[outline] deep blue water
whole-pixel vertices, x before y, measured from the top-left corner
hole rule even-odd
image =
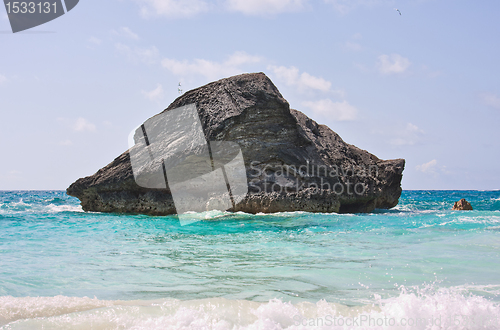
[[[188,226],[181,226],[176,216],[158,217],[92,213],[82,213],[78,200],[60,191],[24,191],[20,192],[0,192],[0,298],[0,327],[2,323],[2,304],[19,304],[21,297],[60,297],[69,298],[97,297],[97,301],[135,300],[142,301],[173,299],[182,303],[204,299],[223,299],[230,302],[262,303],[273,312],[272,302],[278,302],[283,310],[290,301],[295,307],[323,301],[345,307],[377,305],[383,309],[396,301],[395,306],[404,305],[406,300],[415,297],[425,308],[433,298],[453,310],[453,306],[438,299],[443,291],[447,301],[465,298],[465,304],[474,304],[496,315],[500,298],[500,191],[404,191],[398,206],[391,210],[381,210],[368,214],[339,215],[298,212],[254,215],[239,213],[210,212],[192,215],[203,220]],[[454,202],[464,197],[474,206],[474,211],[451,211]],[[6,326],[15,326],[17,321]]]

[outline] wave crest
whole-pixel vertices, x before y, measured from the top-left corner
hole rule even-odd
[[[412,290],[403,287],[399,296],[387,299],[376,297],[372,304],[351,307],[322,300],[316,303],[304,302],[294,304],[275,299],[265,303],[217,298],[184,301],[172,299],[121,301],[104,300],[58,296],[49,298],[28,298],[0,297],[0,325],[8,325],[9,329],[26,328],[80,328],[91,327],[95,329],[123,328],[128,329],[303,329],[309,328],[343,329],[351,323],[353,328],[365,326],[375,326],[379,329],[430,329],[434,327],[444,329],[499,329],[500,305],[485,298],[468,293],[465,288],[440,288],[428,287]]]

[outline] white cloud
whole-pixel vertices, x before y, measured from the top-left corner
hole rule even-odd
[[[135,61],[139,61],[143,62],[147,64],[153,64],[158,62],[160,58],[159,50],[154,46],[147,48],[135,47],[131,47],[127,45],[120,43],[116,43],[115,48],[121,53],[129,58],[129,60]]]
[[[314,2],[311,0],[220,0],[216,1],[210,0],[133,0],[140,5],[140,10],[143,17],[156,17],[161,16],[169,18],[176,18],[191,17],[212,10],[239,12],[248,15],[256,15],[265,16],[288,12],[295,12],[304,10],[309,8],[308,4]],[[333,8],[341,14],[345,14],[358,7],[371,7],[391,4],[392,0],[323,0],[326,4],[331,4]]]
[[[299,69],[293,66],[289,67],[281,66],[268,66],[268,70],[271,70],[276,76],[279,80],[283,81],[286,85],[295,87],[299,90],[302,91],[310,89],[314,90],[318,90],[324,92],[328,92],[331,87],[331,82],[321,78],[313,76],[308,73],[304,72],[301,74],[299,74]]]
[[[61,142],[60,140],[59,145],[64,146],[71,146],[73,144],[71,140],[67,139],[62,141]]]
[[[421,137],[424,133],[419,127],[409,122],[403,129],[398,129],[395,133],[395,137],[390,140],[390,144],[397,146],[414,145],[420,141]]]
[[[361,6],[366,7],[372,7],[378,5],[384,4],[388,4],[393,0],[324,0],[324,2],[332,5],[335,10],[342,14],[346,14],[350,11],[356,8]]]
[[[141,13],[144,17],[161,16],[172,18],[187,17],[191,17],[201,13],[206,12],[218,5],[220,9],[235,12],[240,12],[249,15],[270,15],[285,12],[290,12],[299,11],[305,8],[307,3],[311,0],[219,0],[216,5],[207,0],[134,0],[141,5]]]
[[[377,67],[382,74],[393,74],[402,73],[407,70],[411,63],[409,59],[405,58],[398,54],[393,54],[389,55],[382,55],[378,57]]]
[[[130,28],[126,27],[121,27],[118,31],[114,30],[113,29],[112,34],[116,35],[130,39],[137,40],[139,40],[139,38],[138,34],[134,33]]]
[[[0,74],[0,85],[6,82],[7,82],[8,79],[4,76]]]
[[[325,0],[326,3],[331,3],[335,10],[336,10],[342,14],[345,14],[351,10],[355,7],[355,3],[354,1],[342,0]]]
[[[303,9],[308,1],[309,0],[226,0],[226,8],[231,11],[240,12],[249,15],[264,15],[275,14],[285,12],[299,11]]]
[[[421,68],[423,72],[427,77],[431,78],[435,78],[441,76],[443,73],[440,71],[430,69],[427,65],[421,65]]]
[[[142,91],[142,93],[144,96],[152,101],[155,101],[160,100],[163,98],[164,94],[163,86],[160,84],[158,84],[156,88],[154,90],[150,91]]]
[[[195,59],[191,61],[185,60],[181,61],[173,59],[164,58],[161,62],[162,66],[177,76],[192,75],[200,75],[210,80],[213,80],[241,73],[243,72],[242,66],[250,64],[258,63],[262,61],[262,57],[249,55],[244,52],[236,52],[222,62],[216,62],[203,59]]]
[[[136,55],[138,56],[140,60],[146,63],[154,63],[158,61],[160,57],[158,49],[154,46],[153,46],[149,48],[136,48],[135,51]]]
[[[96,130],[96,126],[92,123],[85,119],[86,118],[79,117],[76,121],[72,126],[73,130],[79,132],[90,131],[94,131]]]
[[[360,51],[364,48],[358,43],[356,43],[348,41],[344,43],[343,48],[344,49],[350,51]]]
[[[134,0],[139,3],[141,7],[141,13],[144,17],[161,16],[172,18],[183,17],[190,17],[200,13],[205,12],[209,9],[209,5],[207,1],[201,0]]]
[[[485,105],[490,106],[497,109],[500,109],[500,98],[494,94],[488,93],[484,93],[480,95],[480,96],[482,100]],[[0,81],[1,83],[1,78]]]
[[[70,119],[66,118],[57,118],[57,121],[68,127],[74,131],[79,132],[92,131],[96,131],[96,127],[95,125],[84,118],[80,117],[75,120]]]
[[[370,72],[370,68],[368,68],[365,64],[357,62],[353,62],[353,66],[360,71],[366,73]]]
[[[419,165],[416,166],[416,170],[427,174],[436,174],[437,167],[437,163],[438,163],[436,159],[434,159],[426,163]]]
[[[92,37],[89,38],[88,41],[93,44],[98,45],[100,45],[102,42],[102,40],[98,38],[92,36]]]
[[[317,101],[309,101],[303,102],[303,105],[309,108],[317,115],[321,116],[338,121],[351,121],[357,119],[358,110],[354,106],[350,105],[347,101],[339,102],[334,102],[329,99],[324,99]]]

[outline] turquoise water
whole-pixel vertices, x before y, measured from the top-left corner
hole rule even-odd
[[[470,317],[479,315],[496,320],[500,315],[500,191],[404,191],[398,206],[394,209],[354,215],[316,214],[301,212],[253,215],[241,213],[210,212],[192,215],[202,220],[188,226],[181,226],[176,216],[158,217],[92,213],[82,213],[78,200],[58,191],[0,192],[0,325],[8,328],[67,327],[88,326],[91,320],[94,328],[193,328],[197,326],[225,328],[299,328],[305,325],[318,326],[313,321],[331,315],[394,315],[399,318],[438,315],[448,319],[449,329],[498,329],[499,323],[472,323]],[[474,211],[451,211],[452,203],[464,197],[472,203]],[[406,327],[386,325],[380,328],[397,329]],[[456,325],[456,315],[460,316],[461,324]]]

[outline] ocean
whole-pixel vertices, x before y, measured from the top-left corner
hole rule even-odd
[[[365,214],[318,214],[302,212],[259,214],[212,212],[192,214],[199,221],[183,227],[175,216],[160,217],[83,212],[77,199],[68,196],[62,191],[0,191],[0,329],[361,329],[500,329],[500,191],[404,191],[397,208]],[[474,206],[474,211],[452,211],[453,202],[465,197]]]

